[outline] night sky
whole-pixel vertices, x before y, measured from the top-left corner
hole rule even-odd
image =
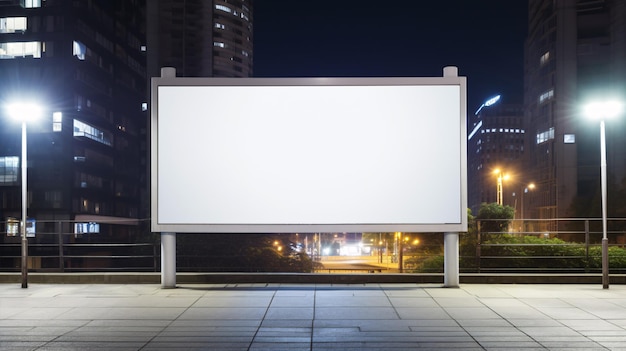
[[[442,0],[434,1],[400,0],[391,1],[355,0],[256,0],[254,6],[254,72],[256,77],[315,77],[442,76],[443,67],[449,65],[459,66],[459,75],[468,76],[468,112],[474,111],[487,97],[502,93],[502,102],[521,103],[523,90],[523,62],[524,42],[527,32],[527,0]]]

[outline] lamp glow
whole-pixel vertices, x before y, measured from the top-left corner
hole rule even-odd
[[[583,112],[587,117],[600,120],[600,147],[601,157],[600,161],[601,173],[602,216],[602,226],[603,230],[602,245],[602,284],[604,289],[609,289],[609,268],[608,247],[607,224],[607,180],[606,167],[607,169],[606,153],[605,119],[611,119],[616,117],[622,113],[623,109],[623,104],[619,101],[615,100],[593,101],[587,104],[583,108]]]
[[[22,154],[20,162],[21,166],[21,198],[22,202],[21,234],[21,284],[22,288],[28,288],[28,241],[26,232],[27,220],[27,209],[28,205],[27,198],[27,122],[40,118],[43,112],[42,108],[37,104],[30,102],[16,102],[5,106],[8,115],[12,118],[21,122],[22,140]]]
[[[7,105],[6,109],[10,117],[16,120],[21,121],[30,121],[35,120],[41,117],[42,113],[42,108],[38,105],[34,103],[28,102],[19,102],[17,103],[12,103]]]

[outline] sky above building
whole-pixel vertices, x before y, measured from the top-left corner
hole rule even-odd
[[[255,4],[254,33],[254,76],[259,77],[320,77],[441,76],[443,67],[450,65],[458,66],[460,75],[468,77],[468,111],[474,111],[485,99],[500,93],[504,103],[521,103],[523,94],[523,62],[524,42],[527,32],[527,0],[452,0],[432,1],[398,0],[389,2],[369,0],[257,0]]]

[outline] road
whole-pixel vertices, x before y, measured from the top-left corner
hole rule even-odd
[[[389,273],[398,271],[398,263],[391,263],[391,257],[383,256],[383,263],[379,263],[380,259],[378,256],[323,256],[320,262],[324,267],[324,269],[319,271],[340,272],[352,272],[357,273],[380,272],[387,272]]]

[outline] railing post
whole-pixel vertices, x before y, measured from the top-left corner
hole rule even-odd
[[[481,222],[477,220],[477,240],[476,251],[476,255],[477,273],[481,273]]]
[[[585,272],[588,273],[589,271],[589,256],[590,236],[589,225],[589,221],[587,218],[584,223],[585,225]]]
[[[55,223],[55,227],[58,235],[59,264],[59,268],[61,272],[65,272],[64,257],[64,244],[63,231],[63,227],[62,222],[58,221]]]

